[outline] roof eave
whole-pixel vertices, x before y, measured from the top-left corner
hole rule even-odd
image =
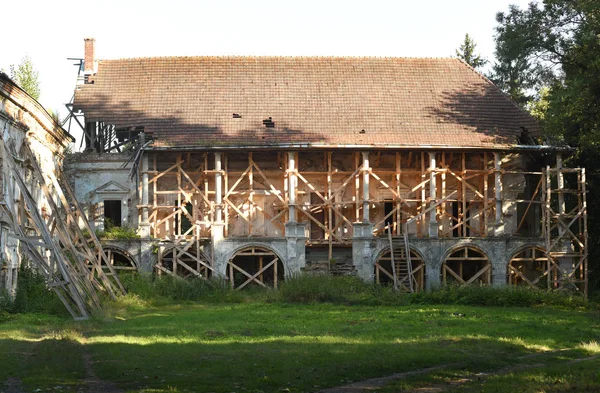
[[[290,150],[329,149],[368,150],[441,150],[448,151],[452,150],[471,151],[500,151],[529,152],[533,151],[544,152],[568,152],[576,150],[569,146],[527,145],[512,145],[478,146],[440,145],[394,145],[388,144],[384,145],[360,144],[329,144],[307,143],[295,143],[293,144],[242,145],[223,145],[201,146],[149,146],[145,150],[151,151],[215,151],[238,150],[267,150],[275,148]]]

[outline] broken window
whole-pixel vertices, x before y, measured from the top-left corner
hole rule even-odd
[[[122,215],[121,208],[122,200],[104,200],[104,227],[106,231],[112,227],[122,227]]]

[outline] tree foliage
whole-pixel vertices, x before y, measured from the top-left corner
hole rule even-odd
[[[476,44],[467,32],[463,42],[456,51],[456,56],[464,61],[471,66],[476,69],[485,65],[487,61],[479,55],[475,53]]]
[[[15,69],[15,65],[10,65],[10,73],[11,79],[36,100],[39,100],[40,94],[41,94],[39,84],[39,72],[35,68],[31,59],[26,55],[22,59],[20,64]]]
[[[576,148],[576,152],[570,159],[572,165],[586,167],[588,171],[588,198],[593,201],[600,197],[600,3],[596,0],[544,0],[540,2],[532,3],[524,10],[512,5],[507,13],[497,13],[496,44],[496,61],[493,67],[492,79],[517,102],[531,109],[540,119],[547,136],[554,143],[563,143]],[[600,259],[600,220],[593,220],[600,215],[600,205],[589,203],[590,245],[590,261]],[[596,277],[600,279],[600,267],[590,267],[596,271]]]

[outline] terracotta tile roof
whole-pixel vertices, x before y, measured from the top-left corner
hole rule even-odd
[[[110,60],[99,61],[98,73],[89,79],[92,83],[80,86],[75,95],[75,109],[83,109],[87,121],[101,121],[121,127],[142,126],[155,137],[155,146],[178,147],[297,144],[411,146],[420,145],[478,147],[509,147],[515,145],[523,127],[536,136],[540,131],[537,122],[513,103],[492,84],[466,64],[456,59],[285,57],[175,57]],[[271,128],[263,123],[270,118],[275,125]]]

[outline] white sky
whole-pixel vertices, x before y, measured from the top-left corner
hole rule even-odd
[[[3,2],[0,11],[3,35],[0,47],[0,68],[8,72],[10,64],[18,64],[25,54],[29,55],[41,75],[41,104],[66,115],[64,104],[71,100],[78,70],[67,57],[83,58],[83,37],[96,38],[96,56],[100,59],[159,56],[232,55],[280,55],[434,57],[452,57],[468,32],[477,44],[477,51],[488,59],[493,59],[495,13],[508,10],[509,3],[525,7],[530,0],[345,0],[208,0],[187,1],[183,0],[154,1],[114,0],[23,0]]]

